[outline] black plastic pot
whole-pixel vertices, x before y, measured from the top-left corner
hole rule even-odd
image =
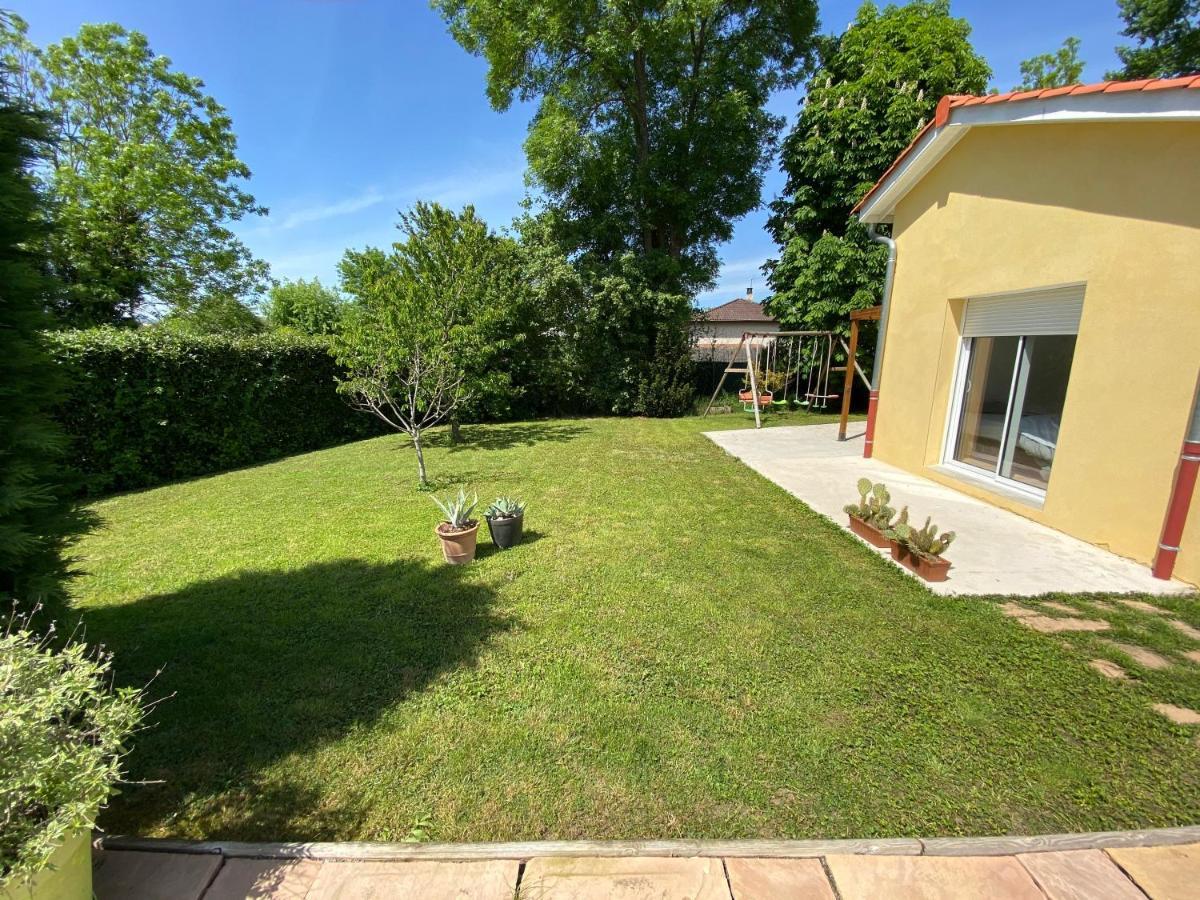
[[[487,518],[488,528],[495,546],[500,549],[508,549],[521,542],[523,531],[523,512],[519,515],[502,518]]]

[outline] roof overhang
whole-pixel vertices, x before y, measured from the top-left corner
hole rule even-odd
[[[853,210],[863,223],[887,223],[892,221],[897,203],[973,128],[1002,125],[1135,121],[1200,121],[1200,76],[1165,81],[1110,83],[980,97],[947,96],[939,102],[934,120],[923,129]]]

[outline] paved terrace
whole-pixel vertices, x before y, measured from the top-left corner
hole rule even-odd
[[[109,839],[96,855],[95,892],[98,900],[230,900],[234,898],[287,898],[291,900],[360,900],[390,898],[482,900],[752,900],[855,900],[971,897],[992,900],[1170,900],[1197,897],[1200,872],[1200,827],[1152,831],[1009,838],[801,842],[777,841],[550,842],[527,844],[410,845],[400,844],[228,844]]]
[[[862,458],[862,423],[851,423],[850,440],[837,442],[837,424],[719,431],[706,434],[713,442],[841,527],[848,528],[843,507],[856,498],[856,482],[861,476],[887,484],[896,509],[908,504],[918,526],[928,514],[942,530],[954,530],[958,536],[946,556],[953,562],[947,582],[927,584],[932,592],[943,594],[1035,596],[1053,592],[1075,593],[1096,592],[1166,594],[1186,593],[1194,589],[1182,582],[1154,579],[1147,567],[879,460]],[[890,560],[889,551],[873,549]]]

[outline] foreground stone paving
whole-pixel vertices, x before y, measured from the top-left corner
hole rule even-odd
[[[283,900],[370,900],[413,898],[424,900],[718,900],[865,900],[884,897],[902,900],[948,900],[962,897],[995,900],[1171,900],[1200,897],[1200,843],[1148,846],[1086,847],[1097,836],[1121,844],[1142,842],[1148,833],[1116,833],[1108,835],[914,842],[914,850],[855,842],[861,852],[787,856],[683,856],[641,855],[628,845],[609,845],[606,855],[586,855],[606,848],[603,844],[582,844],[580,855],[557,853],[520,859],[310,859],[225,857],[219,852],[157,852],[106,850],[97,854],[94,891],[98,900],[239,900],[244,897]],[[784,853],[787,842],[744,842],[738,851]],[[457,845],[467,856],[484,854],[488,845]],[[323,852],[336,854],[338,845],[322,845]],[[1197,829],[1178,829],[1173,840],[1184,832],[1193,837]],[[348,854],[360,852],[359,845],[346,845]]]

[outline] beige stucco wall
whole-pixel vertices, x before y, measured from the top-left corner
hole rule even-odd
[[[1200,363],[1200,123],[1163,123],[999,126],[973,129],[898,205],[895,224],[898,255],[874,452],[880,459],[923,474],[1146,564],[1154,556]],[[941,462],[965,297],[1086,282],[1083,312],[1053,471],[1042,508],[958,481],[928,468]],[[1200,492],[1193,502],[1175,576],[1200,585]]]

